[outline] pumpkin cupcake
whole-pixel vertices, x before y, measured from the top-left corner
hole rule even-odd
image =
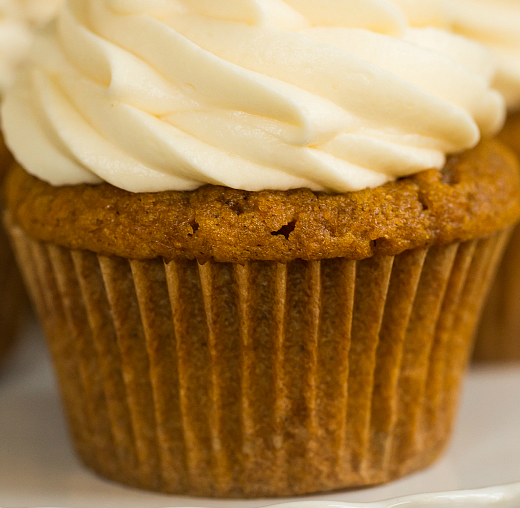
[[[225,3],[200,1],[70,0],[37,41],[31,63],[8,94],[2,110],[6,140],[20,165],[10,172],[5,188],[8,209],[5,219],[52,352],[76,449],[84,462],[101,475],[133,486],[173,493],[227,497],[286,496],[382,483],[428,466],[441,452],[448,441],[477,316],[506,239],[520,212],[520,184],[516,159],[499,141],[489,140],[502,126],[505,109],[501,96],[490,88],[492,64],[479,46],[444,32],[437,32],[434,49],[430,31],[409,33],[403,13],[390,2],[229,1]],[[442,49],[455,48],[450,57]]]

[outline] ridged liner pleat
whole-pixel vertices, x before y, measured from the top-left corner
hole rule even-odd
[[[147,290],[138,287],[134,282],[129,261],[122,258],[109,258],[100,256],[99,261],[105,285],[107,296],[120,354],[120,367],[126,388],[126,394],[133,431],[133,442],[139,463],[138,472],[139,481],[145,488],[160,488],[162,484],[159,447],[155,414],[154,394],[152,385],[150,361],[144,329],[146,320],[155,318],[159,322],[159,318],[154,316],[143,321],[141,317],[137,293]],[[148,293],[148,298],[154,298],[154,294]]]
[[[78,452],[90,467],[106,476],[132,485],[175,493],[216,496],[247,497],[291,495],[385,482],[429,465],[439,454],[448,441],[474,327],[490,279],[509,231],[480,240],[408,251],[394,257],[376,257],[356,262],[343,259],[288,262],[249,262],[242,265],[184,260],[165,263],[161,260],[135,261],[64,249],[31,240],[16,225],[10,228],[33,297],[46,328]]]

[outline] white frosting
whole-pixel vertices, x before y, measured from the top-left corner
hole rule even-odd
[[[520,0],[392,0],[394,4],[402,9],[412,26],[435,26],[444,28],[485,45],[493,54],[497,62],[498,70],[493,86],[498,89],[505,98],[508,107],[512,109],[520,107]]]
[[[0,94],[4,93],[6,89],[13,81],[20,64],[29,50],[33,36],[34,28],[48,21],[55,12],[62,0],[0,0]]]
[[[69,0],[37,41],[31,63],[6,98],[3,110],[5,139],[18,160],[31,173],[55,185],[104,182],[135,192],[192,189],[209,182],[247,190],[305,188],[338,192],[374,187],[396,178],[445,165],[445,155],[475,146],[481,134],[492,135],[503,125],[504,105],[500,95],[489,87],[495,70],[488,51],[462,38],[436,29],[409,29],[398,5],[386,0],[180,0]]]

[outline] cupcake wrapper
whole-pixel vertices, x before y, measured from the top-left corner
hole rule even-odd
[[[520,227],[515,227],[509,243],[505,250],[503,259],[497,270],[497,275],[493,283],[483,310],[481,324],[478,330],[474,356],[475,361],[520,362],[520,231]]]
[[[462,377],[471,347],[472,333],[485,291],[508,234],[504,231],[486,239],[405,252],[395,257],[376,257],[360,261],[336,259],[318,261],[250,262],[243,265],[185,260],[166,263],[159,259],[138,261],[71,250],[29,239],[19,227],[10,224],[10,231],[29,286],[49,339],[76,447],[85,463],[104,476],[132,485],[174,493],[215,496],[246,497],[293,495],[385,482],[429,465],[441,452],[449,436]]]

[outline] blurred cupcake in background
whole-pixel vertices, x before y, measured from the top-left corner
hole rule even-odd
[[[437,29],[446,30],[479,43],[489,50],[495,62],[496,70],[492,85],[504,96],[508,111],[513,112],[520,107],[520,0],[392,0],[404,13],[410,25],[416,28],[433,28],[432,33]],[[439,51],[439,45],[433,41],[434,35],[432,35],[432,42]],[[451,52],[453,48],[445,47],[446,52]]]
[[[0,0],[0,92],[2,96],[9,85],[11,85],[21,64],[27,55],[33,40],[35,30],[49,20],[56,11],[62,0]]]
[[[477,41],[487,47],[492,53],[497,63],[497,73],[493,85],[505,98],[508,109],[511,113],[520,108],[520,0],[448,0],[448,7],[451,18],[451,25],[454,32]]]
[[[36,30],[50,19],[57,9],[62,0],[0,0],[0,102],[5,92],[12,83],[23,62],[28,55]],[[0,363],[5,356],[12,343],[17,331],[20,318],[27,309],[25,293],[4,229],[0,226]],[[13,162],[13,158],[4,143],[2,134],[0,131],[0,183],[3,179],[6,171]]]
[[[84,463],[101,475],[134,486],[174,493],[228,497],[286,496],[387,482],[432,464],[448,443],[476,319],[506,238],[520,211],[519,169],[514,154],[492,137],[501,129],[506,111],[502,97],[492,87],[494,60],[477,44],[444,31],[408,30],[405,17],[393,3],[379,0],[230,0],[224,1],[70,0],[38,38],[30,63],[4,101],[2,113],[7,142],[19,163],[6,177],[6,221],[52,352],[76,448]]]
[[[438,49],[438,33],[447,31],[482,44],[491,53],[496,66],[496,71],[493,81],[493,87],[500,91],[506,102],[508,113],[504,129],[499,135],[500,139],[520,156],[520,0],[392,0],[405,14],[412,27],[427,27],[431,34],[431,43]],[[475,360],[484,361],[520,361],[520,227],[513,233],[483,312],[477,338],[474,355]],[[446,51],[451,52],[453,48],[445,47]]]
[[[434,23],[453,32],[481,43],[491,52],[498,66],[493,86],[498,89],[505,99],[508,110],[508,115],[505,126],[499,137],[520,156],[520,0],[454,0],[438,1],[426,0],[424,4],[429,6],[430,17],[423,22]],[[477,336],[474,356],[477,361],[513,361],[520,362],[520,228],[517,228],[513,233],[486,304]],[[407,0],[397,0],[408,13],[411,21],[419,24],[418,7],[424,2]]]
[[[455,0],[450,2],[453,15],[453,26],[459,33],[473,38],[486,45],[492,52],[498,62],[498,71],[494,86],[505,96],[508,109],[508,117],[500,138],[520,156],[520,0]],[[475,359],[481,361],[509,361],[520,362],[520,228],[516,228],[504,256],[484,310],[475,348]]]
[[[508,108],[508,117],[500,137],[506,143],[520,156],[520,0],[451,0],[449,4],[453,17],[453,28],[459,33],[477,40],[487,46],[492,52],[498,64],[495,86],[505,98]],[[475,359],[481,361],[511,361],[520,362],[520,228],[516,228],[504,256],[484,310],[475,348]]]

